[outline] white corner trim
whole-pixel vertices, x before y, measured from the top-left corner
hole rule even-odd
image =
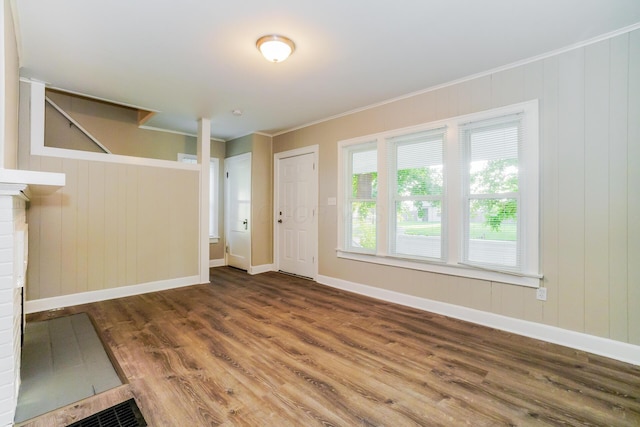
[[[211,259],[209,263],[209,267],[212,268],[217,267],[221,267],[226,265],[226,262],[224,258],[220,259]]]
[[[199,284],[199,275],[191,276],[146,283],[128,286],[86,292],[28,301],[25,302],[25,314],[55,309],[82,304],[90,303],[153,292],[170,289]]]
[[[584,351],[635,365],[640,365],[640,346],[568,330],[553,326],[518,319],[474,309],[419,297],[326,276],[318,275],[317,282],[328,286],[390,302],[439,314],[532,338]]]
[[[263,264],[265,265],[251,266],[250,267],[248,272],[250,275],[254,275],[272,271],[275,271],[275,264]]]

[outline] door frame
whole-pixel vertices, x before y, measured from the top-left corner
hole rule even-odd
[[[274,154],[274,175],[273,188],[274,192],[273,205],[273,248],[274,270],[280,271],[279,247],[280,243],[277,220],[278,216],[278,208],[280,200],[279,182],[280,178],[279,168],[281,160],[288,158],[295,157],[307,154],[313,154],[315,166],[314,171],[315,186],[312,190],[311,200],[316,202],[314,207],[315,223],[312,228],[314,245],[312,248],[313,252],[314,262],[313,280],[316,281],[318,276],[318,267],[319,263],[318,252],[318,246],[319,202],[318,198],[319,192],[319,182],[318,178],[319,164],[319,144],[299,148]]]
[[[228,265],[228,256],[227,245],[230,234],[229,229],[229,220],[230,216],[228,210],[230,209],[229,196],[229,181],[226,175],[228,172],[228,162],[230,159],[232,163],[236,160],[238,160],[244,157],[248,157],[251,164],[251,171],[253,167],[252,152],[248,152],[228,157],[224,159],[224,212],[224,259],[225,265]],[[249,215],[249,245],[248,264],[247,272],[251,272],[252,260],[251,256],[252,254],[252,222],[253,220],[252,215],[253,213],[251,204]],[[250,190],[252,193],[252,176],[250,182]],[[251,203],[253,203],[253,194],[251,194]]]

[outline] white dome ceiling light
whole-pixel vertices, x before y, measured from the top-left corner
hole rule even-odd
[[[295,50],[295,43],[290,39],[280,35],[273,34],[271,35],[265,35],[257,40],[256,45],[262,54],[268,61],[276,63],[277,62],[281,62],[287,59]]]

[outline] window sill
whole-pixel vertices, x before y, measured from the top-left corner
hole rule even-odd
[[[219,243],[219,237],[210,237],[209,239],[209,243],[211,244],[215,244]]]
[[[534,288],[540,288],[540,279],[529,277],[522,277],[505,273],[489,271],[455,264],[437,263],[405,259],[393,257],[387,257],[367,254],[348,252],[339,249],[335,250],[339,258],[390,266],[415,270],[482,280],[510,284]]]

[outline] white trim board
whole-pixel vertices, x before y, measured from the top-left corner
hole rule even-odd
[[[497,329],[591,353],[640,366],[640,346],[630,344],[551,326],[469,308],[432,300],[335,278],[327,276],[319,275],[317,282],[331,287],[422,310],[443,315]]]
[[[79,293],[35,300],[25,301],[25,314],[55,309],[82,304],[97,302],[147,293],[177,288],[199,284],[199,275],[185,277],[158,281],[134,285]]]
[[[209,262],[209,266],[210,268],[226,266],[226,262],[224,258],[220,259],[211,259]]]
[[[251,266],[250,267],[248,273],[248,274],[253,275],[259,274],[272,271],[275,271],[275,265],[273,264],[263,264],[265,265]]]

